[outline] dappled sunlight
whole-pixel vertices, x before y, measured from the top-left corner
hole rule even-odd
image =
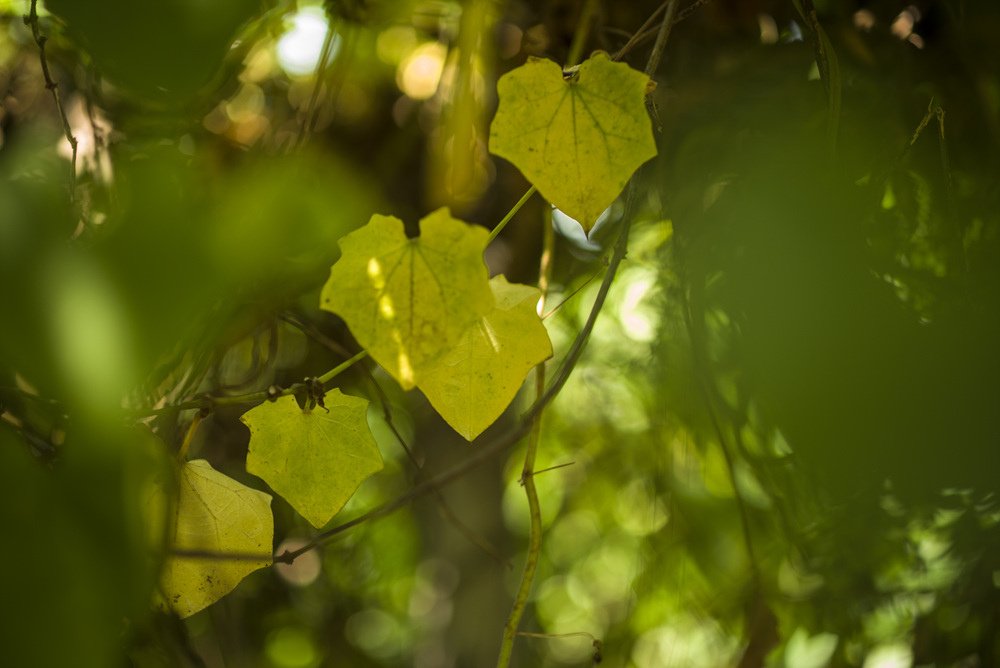
[[[314,583],[321,574],[322,562],[319,556],[313,552],[307,552],[290,564],[279,563],[274,566],[278,575],[287,582],[298,587],[306,587]],[[309,543],[304,539],[291,538],[284,541],[276,548],[276,553],[280,554],[286,551],[296,551]]]
[[[637,668],[715,668],[722,665],[730,665],[737,650],[735,639],[723,633],[719,627],[706,619],[681,616],[676,616],[669,625],[659,626],[639,636],[632,651],[631,658]]]
[[[280,37],[275,47],[277,60],[284,71],[292,76],[305,77],[313,75],[319,63],[327,33],[331,29],[325,11],[320,6],[304,6],[287,19],[288,30]],[[340,47],[340,36],[334,34],[329,57],[331,61],[336,57]]]
[[[401,91],[409,97],[416,100],[425,100],[431,98],[437,92],[444,68],[447,51],[445,46],[436,42],[426,42],[412,51],[405,59],[400,62],[397,72],[397,83]]]
[[[393,306],[392,299],[387,295],[383,295],[378,301],[379,314],[385,319],[389,321],[393,320],[395,317],[395,310]]]

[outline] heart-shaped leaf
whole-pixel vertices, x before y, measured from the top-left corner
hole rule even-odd
[[[648,77],[625,64],[613,62],[606,53],[599,52],[582,64],[576,73],[565,78],[560,66],[550,60],[530,58],[526,64],[502,76],[498,82],[499,106],[491,127],[489,151],[512,162],[552,204],[579,222],[588,233],[603,211],[613,203],[637,168],[657,154],[651,124],[645,105],[645,97],[650,81]]]
[[[343,507],[364,480],[383,468],[383,461],[367,422],[367,400],[345,395],[335,388],[324,396],[325,411],[320,407],[307,411],[301,410],[292,396],[281,397],[275,402],[266,402],[250,410],[240,418],[251,431],[247,460],[247,471],[263,479],[315,527],[322,527]]]
[[[496,420],[512,401],[531,369],[552,355],[552,347],[546,330],[535,311],[541,293],[534,287],[508,283],[502,275],[490,280],[495,300],[495,307],[467,329],[460,340],[422,376],[419,386],[439,414],[466,439],[471,441]]]
[[[460,338],[467,327],[492,307],[493,299],[482,254],[488,241],[488,232],[453,218],[443,207],[420,220],[421,235],[415,239],[407,238],[403,223],[398,218],[375,214],[367,225],[340,239],[342,257],[333,266],[321,295],[321,307],[342,316],[359,344],[407,390],[414,386],[422,369],[447,350]]]
[[[161,589],[167,605],[183,618],[202,610],[232,591],[242,579],[252,572],[272,564],[273,534],[273,519],[270,507],[271,496],[246,486],[217,471],[204,459],[185,463],[180,472],[176,515],[172,532],[172,549],[236,554],[244,557],[231,559],[207,558],[187,556],[171,556],[166,560],[161,577]],[[260,562],[246,559],[248,554],[261,554]]]

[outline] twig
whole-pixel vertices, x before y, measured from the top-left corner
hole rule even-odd
[[[520,482],[525,491],[529,510],[529,535],[528,548],[520,582],[511,611],[505,624],[498,660],[498,668],[505,668],[509,665],[519,625],[528,602],[541,552],[542,532],[541,510],[534,477],[534,468],[541,431],[541,411],[534,416],[531,432],[528,437]],[[555,236],[551,220],[546,219],[543,227],[544,233],[543,250],[540,260],[538,287],[541,294],[537,308],[538,313],[543,312],[548,291],[555,240]],[[535,366],[536,398],[541,398],[545,389],[545,362]]]
[[[646,64],[644,71],[648,76],[652,77],[658,69],[674,23],[677,8],[677,4],[676,0],[671,0],[668,6],[662,22],[652,51]]]
[[[567,295],[555,306],[540,316],[543,321],[544,321],[556,313],[566,304],[582,291],[600,274],[603,267],[598,267],[598,269],[594,272],[580,285],[575,288],[571,293]]]
[[[612,56],[612,60],[619,61],[641,42],[647,34],[647,30],[651,27],[659,16],[667,7],[671,3],[669,1],[663,2],[646,20],[635,32],[625,45]],[[648,35],[651,36],[660,30],[656,27],[655,32],[649,32]]]
[[[521,580],[510,615],[505,626],[497,666],[503,668],[509,666],[518,627],[528,602],[541,549],[541,513],[534,480],[534,465],[540,433],[541,415],[547,398],[551,399],[564,385],[582,353],[618,268],[626,254],[631,223],[631,206],[634,195],[634,181],[630,183],[624,219],[611,261],[589,317],[566,357],[555,382],[545,391],[544,365],[536,367],[536,386],[538,398],[530,415],[532,428],[528,441],[521,478],[528,500],[530,520],[529,545]],[[657,69],[662,58],[676,12],[677,0],[670,0],[663,17],[657,39],[645,69],[647,76],[651,76]],[[547,287],[551,243],[555,240],[549,225],[547,227],[546,250],[542,257],[540,288]],[[544,288],[541,296],[544,301]]]
[[[680,11],[674,21],[674,25],[686,19],[701,6],[711,1],[712,0],[696,0]]]
[[[630,51],[653,38],[659,33],[659,27],[652,27],[654,21],[665,8],[668,3],[664,2],[640,27],[630,38],[625,45],[613,55],[612,60],[622,60]],[[694,11],[712,0],[697,0],[678,12],[671,25],[676,25],[688,18]]]
[[[578,637],[584,637],[590,639],[594,651],[592,659],[594,664],[600,663],[603,658],[602,656],[603,644],[601,640],[589,633],[580,631],[581,632],[574,632],[554,634],[533,632],[518,632],[518,636],[549,640],[556,639]]]
[[[322,385],[324,389],[329,389],[328,385],[338,375],[368,355],[367,351],[363,350],[356,354],[319,377],[296,383],[286,388],[280,388],[273,386],[265,390],[244,394],[218,397],[212,396],[204,396],[157,408],[146,408],[136,409],[129,412],[132,417],[142,417],[168,414],[180,411],[195,409],[210,410],[218,406],[252,404],[310,391],[314,387],[313,380]]]
[[[328,12],[327,19],[327,28],[314,75],[315,79],[310,97],[305,110],[304,117],[299,129],[298,138],[292,147],[300,148],[305,145],[314,131],[319,117],[320,111],[318,105],[321,88],[326,77],[333,53],[334,42],[338,37],[333,25],[332,15]],[[350,31],[346,34],[351,43],[345,44],[343,61],[349,59],[352,52],[354,31]],[[340,95],[336,94],[332,97],[335,104]],[[343,67],[338,67],[335,72],[340,71]]]
[[[512,568],[512,564],[484,537],[477,533],[460,519],[447,502],[440,490],[434,489],[433,494],[441,515],[465,538],[472,544],[480,549],[499,564],[508,568]],[[393,420],[388,399],[384,391],[368,367],[363,366],[366,376],[375,389],[382,408],[384,420],[400,446],[404,451],[419,477],[424,470],[396,426]]]
[[[543,469],[533,471],[533,477],[537,477],[540,474],[567,467],[575,464],[575,461],[571,461],[569,462],[565,462],[561,464],[550,466]]]
[[[39,49],[39,57],[46,88],[51,93],[61,120],[64,135],[72,149],[70,188],[70,201],[75,203],[76,195],[76,170],[78,147],[78,142],[73,133],[61,97],[58,86],[51,74],[47,60],[46,51],[47,36],[41,33],[37,11],[37,0],[31,0],[28,14],[23,17],[24,24],[30,28],[33,38]]]

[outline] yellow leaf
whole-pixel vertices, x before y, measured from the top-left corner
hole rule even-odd
[[[493,301],[489,286],[487,270],[482,258],[489,236],[485,230],[454,219],[445,207],[420,220],[421,235],[413,240],[406,237],[403,224],[398,218],[375,214],[367,225],[343,237],[340,242],[342,256],[333,267],[321,295],[321,308],[337,313],[346,321],[353,335],[372,357],[407,390],[414,386],[422,369],[449,348],[460,338],[466,327],[491,308]]]
[[[229,593],[247,574],[272,564],[273,534],[273,519],[270,508],[270,495],[248,487],[214,470],[206,460],[195,460],[185,464],[180,472],[176,515],[172,532],[172,549],[246,555],[261,554],[261,560],[204,558],[178,555],[167,557],[161,577],[161,589],[167,604],[183,619],[205,608]]]
[[[560,66],[549,60],[532,58],[524,65],[504,75],[498,82],[499,107],[491,127],[489,151],[512,162],[552,204],[579,222],[588,233],[601,214],[618,197],[637,168],[657,154],[651,124],[645,105],[645,97],[650,78],[624,64],[611,61],[607,54],[599,52],[579,66],[577,73],[566,79]]]
[[[383,468],[383,461],[367,422],[367,400],[345,395],[335,388],[323,398],[328,412],[319,407],[304,412],[290,395],[273,402],[265,402],[240,417],[251,433],[247,459],[247,471],[263,479],[316,528],[322,527],[343,507],[364,480]]]
[[[534,287],[508,283],[502,275],[490,280],[495,300],[495,307],[467,329],[460,340],[422,375],[419,386],[438,413],[462,436],[471,441],[495,421],[510,404],[531,369],[552,355],[552,347],[546,331],[535,310],[541,293]]]

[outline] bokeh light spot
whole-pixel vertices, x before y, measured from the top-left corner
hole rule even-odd
[[[304,7],[289,18],[290,29],[279,39],[276,49],[278,62],[285,72],[293,76],[308,76],[314,73],[319,61],[329,25],[323,9],[317,7]],[[330,56],[331,60],[336,57],[340,43],[339,36],[334,35]]]

